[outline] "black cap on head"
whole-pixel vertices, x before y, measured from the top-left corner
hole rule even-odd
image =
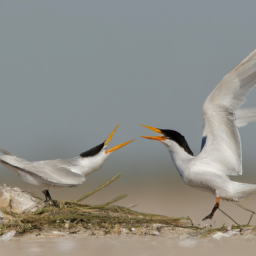
[[[184,136],[182,136],[179,132],[172,130],[164,129],[160,129],[158,128],[164,135],[167,138],[174,141],[181,147],[189,154],[193,156],[193,153],[189,147],[187,141],[186,141]]]
[[[94,156],[100,152],[104,146],[104,142],[100,144],[80,154],[81,157],[90,157]]]

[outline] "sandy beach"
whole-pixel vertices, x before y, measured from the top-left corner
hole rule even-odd
[[[147,256],[160,255],[210,255],[232,255],[234,256],[244,254],[249,256],[255,254],[255,235],[244,235],[236,234],[230,237],[226,237],[218,238],[214,237],[206,238],[197,238],[190,235],[182,235],[179,237],[170,237],[158,235],[137,235],[133,236],[124,234],[103,236],[99,234],[92,235],[84,234],[69,234],[61,232],[48,232],[37,237],[35,233],[20,237],[14,237],[10,242],[1,242],[0,247],[2,255],[16,255],[18,251],[20,255],[69,255],[73,254],[77,256],[84,255],[98,256],[99,255],[143,255]]]

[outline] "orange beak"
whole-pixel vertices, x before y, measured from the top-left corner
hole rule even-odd
[[[133,141],[135,140],[131,140],[129,141],[128,141],[119,145],[116,146],[112,148],[105,151],[106,154],[110,153],[122,147],[123,147],[128,144],[132,142]]]
[[[128,144],[132,142],[133,141],[135,140],[131,140],[129,141],[128,141],[119,145],[116,146],[112,148],[105,151],[106,155],[107,154],[116,150],[122,147],[123,147]],[[107,146],[108,144],[112,138],[119,125],[120,124],[118,124],[115,129],[114,129],[106,140],[104,144],[104,146]]]
[[[104,143],[104,147],[105,145],[106,147],[112,138],[119,125],[119,123],[116,127],[111,133]]]
[[[162,141],[166,140],[166,137],[164,136],[140,136],[140,137],[152,140]],[[157,133],[162,134],[163,134],[160,129],[148,126],[143,125],[139,125],[141,126],[151,130]]]
[[[166,138],[163,136],[139,136],[146,139],[161,141],[164,141]]]

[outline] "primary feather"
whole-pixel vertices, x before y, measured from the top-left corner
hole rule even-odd
[[[223,166],[223,171],[228,175],[237,175],[242,174],[242,162],[241,141],[237,126],[238,127],[245,125],[249,122],[255,121],[255,109],[251,109],[239,110],[239,108],[245,101],[247,95],[256,86],[256,49],[243,61],[233,69],[230,73],[226,75],[208,97],[204,103],[202,113],[205,121],[204,125],[203,136],[206,140],[205,144],[197,160],[199,160],[218,163]]]
[[[240,128],[240,127],[244,127],[246,125],[250,122],[256,122],[256,108],[248,108],[244,109],[239,109],[235,111],[235,122],[236,126]]]

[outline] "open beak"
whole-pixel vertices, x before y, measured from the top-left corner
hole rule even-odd
[[[131,140],[129,141],[128,141],[119,145],[116,146],[112,148],[105,151],[106,154],[110,153],[122,147],[123,147],[128,144],[132,142],[133,141],[135,140]],[[104,147],[105,145],[106,147],[112,138],[115,132],[119,125],[119,123],[116,127],[111,133],[104,143]]]
[[[119,125],[119,123],[114,130],[113,130],[104,143],[104,147],[105,145],[106,147],[112,138]]]
[[[166,139],[166,137],[164,136],[140,136],[140,137],[153,140],[161,141],[165,141]],[[143,125],[139,125],[141,126],[151,130],[157,133],[162,134],[163,134],[161,130],[157,128],[152,127]]]
[[[129,141],[128,141],[119,145],[116,146],[112,148],[105,151],[106,154],[110,153],[122,147],[123,147],[128,144],[132,142],[133,141],[135,140],[131,140]]]

